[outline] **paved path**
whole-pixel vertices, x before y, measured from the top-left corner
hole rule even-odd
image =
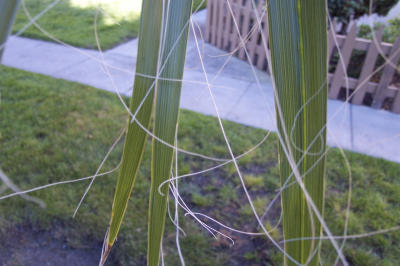
[[[275,122],[272,81],[267,74],[257,70],[255,72],[262,86],[258,85],[251,69],[247,63],[235,58],[231,58],[224,52],[204,42],[200,42],[201,52],[208,78],[220,112],[223,118],[247,125],[276,131]],[[2,62],[4,65],[42,74],[90,85],[105,90],[115,92],[113,85],[109,78],[105,73],[100,61],[101,57],[97,51],[67,47],[53,43],[17,37],[11,37],[7,45]],[[333,146],[339,146],[346,149],[371,155],[400,163],[400,116],[392,113],[363,106],[352,106],[352,113],[349,106],[339,101],[329,100],[328,121],[328,145]],[[216,115],[205,81],[205,77],[202,71],[199,57],[193,36],[189,38],[181,102],[181,107],[187,109],[210,115]],[[137,39],[104,52],[104,59],[111,67],[110,72],[116,85],[121,93],[129,96],[132,86],[136,59]],[[201,12],[194,17],[204,28],[205,12]],[[216,75],[227,59],[229,60],[223,70]]]

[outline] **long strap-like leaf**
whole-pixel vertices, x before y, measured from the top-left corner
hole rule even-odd
[[[4,45],[11,31],[12,26],[17,12],[20,0],[0,0],[0,63],[4,49]]]
[[[307,190],[319,211],[323,213],[324,192],[325,158],[324,158],[326,134],[324,127],[326,123],[327,97],[327,42],[326,1],[316,0],[268,0],[269,31],[272,66],[278,102],[282,111],[284,123],[283,124],[278,114],[278,130],[282,136],[286,133],[290,143],[285,142],[284,147],[291,150],[295,161],[302,176]],[[288,187],[282,192],[283,226],[285,240],[306,237],[319,237],[321,233],[321,226],[316,216],[312,215],[313,219],[310,219],[310,210],[300,186],[296,184]],[[318,265],[319,241],[300,240],[286,243],[285,250],[293,258],[303,265],[311,258],[310,265]],[[283,151],[282,145],[280,145],[279,151],[281,184],[294,183],[293,172]],[[285,264],[290,265],[295,264],[285,258]],[[291,177],[290,181],[286,180]]]
[[[133,91],[130,104],[130,110],[133,115],[143,101],[144,97],[148,94],[140,109],[136,117],[139,122],[149,129],[150,120],[152,113],[154,99],[155,81],[154,77],[156,76],[158,67],[160,34],[161,34],[162,8],[162,0],[145,0],[142,5],[138,47],[138,53],[136,67],[136,73]],[[105,252],[102,259],[103,263],[116,239],[131,194],[142,157],[147,134],[141,129],[137,123],[131,121],[131,116],[128,123],[127,137],[125,141],[122,160],[113,201],[111,218],[109,230],[106,241]],[[143,74],[149,76],[144,78]]]
[[[190,0],[172,0],[167,2],[164,25],[165,27],[165,38],[162,59],[160,65],[165,67],[161,72],[161,81],[159,79],[156,94],[156,100],[154,126],[154,135],[169,143],[174,143],[177,125],[181,87],[181,81],[170,81],[166,79],[182,80],[188,33],[192,1]],[[171,174],[173,155],[174,150],[158,141],[153,138],[152,163],[152,171],[149,212],[148,245],[148,265],[153,266],[159,266],[160,250],[164,228],[166,212],[166,206],[168,198],[168,185],[162,187],[161,192],[165,195],[160,195],[158,191],[160,184],[168,178]]]

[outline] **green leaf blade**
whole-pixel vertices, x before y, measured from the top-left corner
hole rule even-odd
[[[182,80],[185,60],[188,33],[192,1],[186,0],[175,0],[169,2],[166,11],[165,25],[166,29],[165,40],[161,64],[162,69],[156,92],[156,101],[154,127],[154,135],[168,143],[174,143],[178,119],[181,88],[181,81],[171,81],[171,79],[178,80]],[[166,210],[168,195],[168,185],[164,185],[161,189],[162,195],[160,195],[158,189],[162,182],[169,178],[171,173],[174,149],[169,147],[153,138],[152,163],[152,177],[150,193],[149,219],[148,238],[148,265],[155,266],[159,266],[160,251],[165,224]]]
[[[295,182],[292,170],[283,148],[292,150],[293,157],[303,178],[306,188],[320,213],[323,213],[324,192],[326,130],[327,88],[327,40],[326,5],[325,1],[309,0],[270,0],[268,8],[272,67],[276,87],[277,99],[282,111],[284,120],[284,125],[278,116],[278,130],[283,137],[285,128],[291,143],[284,143],[284,148],[281,143],[279,148],[281,184],[285,184],[290,176],[290,183]],[[299,185],[295,183],[282,192],[283,228],[285,240],[306,237],[319,237],[321,233],[321,226],[316,216],[310,218],[309,209],[304,195]],[[319,241],[303,240],[285,243],[285,251],[294,259],[302,264],[306,263],[310,257],[310,265],[318,265],[318,259]],[[285,263],[290,266],[295,264],[285,258]]]
[[[130,110],[133,115],[140,106],[140,110],[137,114],[136,119],[145,127],[149,129],[153,107],[155,79],[151,77],[155,77],[157,73],[158,63],[158,56],[161,28],[162,6],[160,0],[149,0],[143,2],[139,38],[135,80],[130,105]],[[119,231],[135,181],[144,150],[147,133],[135,122],[131,122],[131,116],[128,122],[128,128],[125,142],[120,170],[115,191],[109,230],[107,237],[107,243],[110,248],[114,243]],[[142,105],[141,104],[146,94],[148,94]],[[137,74],[143,74],[150,77],[146,77]]]

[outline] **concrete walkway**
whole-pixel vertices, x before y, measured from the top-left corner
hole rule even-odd
[[[257,76],[261,86],[257,82],[251,67],[246,63],[234,57],[230,58],[226,53],[200,40],[200,48],[207,75],[220,112],[223,118],[243,124],[276,131],[272,82],[268,74],[255,70]],[[3,58],[4,65],[67,80],[89,85],[115,93],[113,85],[102,66],[100,53],[92,50],[72,48],[53,43],[17,37],[11,37],[7,44]],[[400,163],[400,116],[389,112],[356,105],[350,107],[339,101],[329,100],[328,123],[328,144],[350,150],[382,158]],[[201,68],[200,59],[192,34],[189,39],[181,101],[181,107],[202,113],[215,116],[215,112],[205,80],[205,76]],[[110,72],[117,87],[122,94],[129,95],[132,88],[136,59],[137,39],[104,52],[104,60],[110,66]],[[194,19],[204,27],[205,15],[204,11],[196,15]],[[228,61],[223,70],[218,72],[227,59]]]

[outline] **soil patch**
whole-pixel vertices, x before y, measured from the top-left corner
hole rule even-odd
[[[37,231],[28,225],[22,227],[18,227],[9,232],[2,238],[3,242],[0,251],[0,265],[7,266],[21,265],[28,266],[51,266],[55,265],[60,266],[68,265],[85,266],[98,265],[98,261],[101,250],[101,243],[92,241],[87,243],[80,247],[72,247],[67,244],[66,236],[61,233],[62,228],[52,228],[52,231]]]

